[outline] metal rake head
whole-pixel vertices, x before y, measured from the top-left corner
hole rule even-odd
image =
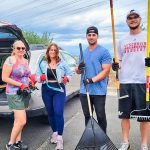
[[[100,146],[96,147],[97,146],[89,147],[81,147],[83,148],[78,147],[74,150],[118,150],[110,140],[108,143],[103,145],[104,146]]]
[[[135,118],[141,121],[146,121],[150,122],[150,109],[148,108],[144,109],[138,110],[133,110],[130,114],[130,118]]]
[[[75,150],[117,150],[117,149],[113,143],[103,130],[102,130],[94,118],[91,118],[88,123],[84,131],[80,140],[79,141],[79,142],[76,147]]]

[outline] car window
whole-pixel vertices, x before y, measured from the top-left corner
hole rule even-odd
[[[69,66],[72,71],[74,71],[74,70],[76,66],[76,64],[77,62],[75,58],[69,54],[63,51],[60,51],[59,55],[61,59],[65,60]],[[39,55],[37,61],[36,62],[36,66],[41,60],[42,59],[44,58],[45,60],[45,54],[43,51],[43,53]],[[31,66],[33,73],[34,73],[36,69],[35,64],[35,59],[34,62],[31,58],[30,68]]]
[[[31,51],[37,50],[41,50],[46,49],[46,46],[43,44],[33,44],[29,45]]]
[[[77,62],[75,58],[69,54],[63,51],[61,51],[61,54],[64,60],[68,63],[69,67],[76,67]]]

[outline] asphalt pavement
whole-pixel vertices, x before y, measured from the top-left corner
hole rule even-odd
[[[108,90],[106,107],[107,119],[108,126],[107,127],[107,134],[116,147],[119,148],[122,140],[121,134],[121,130],[120,121],[117,116],[118,116],[117,105],[118,101],[117,100],[116,89],[112,88],[109,88]],[[65,124],[64,135],[63,134],[64,144],[64,150],[74,150],[80,139],[85,129],[84,123],[84,119],[80,103],[79,101],[77,104],[76,102],[76,107],[78,108],[76,112]],[[131,123],[130,142],[132,149],[133,150],[140,150],[140,139],[139,124],[136,120],[132,120]],[[54,150],[56,145],[50,144],[50,137],[37,149],[40,150]],[[150,139],[148,145],[150,149]]]
[[[79,99],[80,98],[76,97],[67,102],[65,108],[65,126],[63,138],[64,140],[64,150],[74,150],[78,142],[82,135],[85,128],[84,125],[84,119]],[[55,149],[55,145],[50,144],[49,139],[52,132],[51,128],[46,124],[42,121],[47,119],[46,118],[40,117],[36,117],[34,118],[29,118],[27,124],[23,133],[23,138],[24,142],[28,144],[29,148],[29,150],[53,150]],[[116,146],[118,148],[120,147],[121,139],[121,133],[120,120],[118,119],[117,104],[118,103],[117,99],[116,90],[114,89],[109,88],[107,98],[106,107],[107,119],[108,123],[107,130],[107,134],[112,141]],[[0,118],[0,150],[5,150],[5,145],[7,142],[9,138],[10,132],[13,124],[13,120],[9,118]],[[131,123],[130,142],[132,149],[133,150],[140,150],[140,140],[139,123],[136,122],[136,120],[132,120]],[[150,139],[148,145],[150,149]]]

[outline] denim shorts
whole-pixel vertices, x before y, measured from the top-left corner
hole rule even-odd
[[[7,95],[7,99],[9,108],[13,110],[13,109],[16,110],[22,110],[28,108],[29,104],[29,99],[30,101],[31,95],[30,94],[26,96],[14,94],[13,95],[5,94]]]

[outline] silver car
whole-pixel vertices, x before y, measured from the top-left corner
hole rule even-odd
[[[34,74],[38,66],[38,62],[44,57],[46,49],[45,46],[41,45],[31,45],[29,46],[27,42],[24,38],[22,34],[22,32],[16,25],[5,23],[0,22],[0,116],[3,116],[12,114],[13,113],[9,110],[8,103],[6,97],[5,91],[6,83],[3,82],[1,76],[3,63],[8,56],[10,56],[12,49],[11,47],[13,42],[18,39],[23,41],[27,48],[27,50],[25,56],[29,61],[29,65],[31,69],[31,72]],[[41,84],[37,82],[36,86],[37,86],[39,90],[36,90],[32,92],[31,97],[29,108],[27,111],[28,116],[36,116],[46,114],[45,108],[42,100],[41,93]],[[74,96],[78,94],[79,90],[79,83],[78,76],[74,73],[71,81],[66,87],[67,95],[67,99],[69,99]],[[64,50],[60,50],[60,57],[67,62],[70,67],[70,69],[74,72],[76,64],[76,59]]]

